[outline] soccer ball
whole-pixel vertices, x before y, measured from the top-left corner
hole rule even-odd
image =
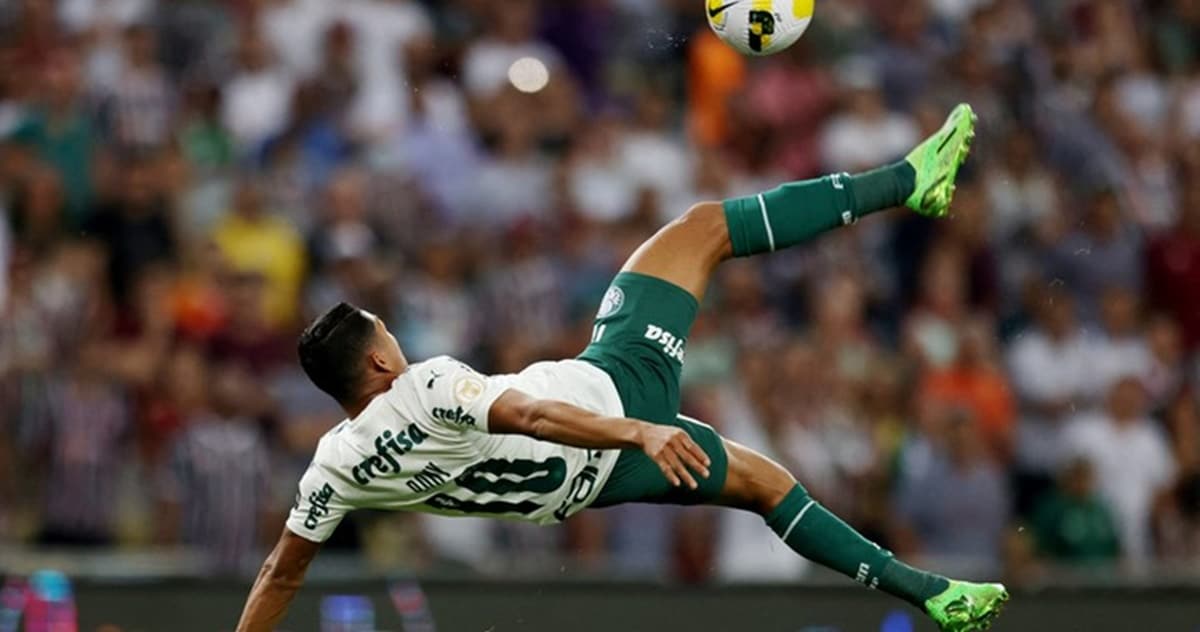
[[[780,52],[795,43],[805,31],[811,21],[814,9],[814,0],[705,0],[705,10],[709,25],[718,37],[743,54],[758,56],[768,55]]]

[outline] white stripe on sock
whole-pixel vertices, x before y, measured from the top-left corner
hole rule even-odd
[[[764,198],[761,193],[757,196],[763,220],[765,226],[769,242],[769,247],[771,252],[774,252],[776,247],[772,228],[769,220]]]
[[[810,499],[810,501],[802,508],[798,514],[789,525],[781,537],[785,542],[792,531],[807,511],[815,504],[815,500]]]

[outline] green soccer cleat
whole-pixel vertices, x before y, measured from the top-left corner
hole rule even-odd
[[[980,632],[989,628],[1010,596],[1002,584],[980,584],[951,580],[949,588],[925,602],[926,613],[939,625],[941,632]]]
[[[950,114],[942,128],[915,148],[906,156],[906,160],[916,171],[914,191],[906,201],[906,206],[920,214],[931,217],[942,217],[948,213],[955,189],[955,181],[958,171],[968,154],[975,135],[974,127],[977,117],[970,106],[964,103],[956,106]]]

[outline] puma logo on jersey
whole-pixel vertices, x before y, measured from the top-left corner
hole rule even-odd
[[[462,407],[460,406],[454,409],[434,408],[431,412],[431,416],[438,419],[466,426],[474,426],[476,422],[475,418],[471,414],[466,414]]]
[[[663,348],[664,353],[680,362],[683,362],[684,356],[685,340],[677,337],[673,334],[656,325],[649,324],[643,338],[659,343]]]
[[[411,424],[406,428],[394,434],[391,430],[386,430],[375,438],[374,445],[376,452],[362,460],[359,464],[352,468],[352,475],[355,481],[361,485],[365,485],[378,476],[390,473],[394,474],[401,472],[401,465],[396,458],[404,455],[427,439],[428,435],[415,424]]]
[[[431,371],[432,377],[428,380],[427,385],[427,389],[432,389],[435,381],[443,375],[442,373],[438,373],[435,371]]]

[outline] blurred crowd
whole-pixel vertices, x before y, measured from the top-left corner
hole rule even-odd
[[[0,543],[33,547],[190,547],[218,574],[254,568],[279,529],[317,439],[342,416],[297,367],[293,341],[307,320],[342,299],[383,315],[412,360],[449,353],[493,374],[579,353],[607,281],[639,242],[695,201],[744,195],[790,180],[873,167],[901,156],[961,100],[980,112],[980,132],[949,220],[935,223],[903,212],[875,217],[801,248],[724,266],[688,344],[684,411],[784,463],[833,511],[898,553],[943,570],[1037,582],[1065,569],[1128,576],[1194,566],[1200,554],[1200,4],[1200,0],[841,0],[817,3],[816,19],[799,45],[771,59],[743,59],[707,31],[700,0],[0,0],[0,525]],[[360,552],[378,568],[560,571],[560,562],[607,575],[686,580],[791,579],[808,572],[753,515],[640,505],[583,514],[560,528],[398,515],[351,515],[329,547]],[[547,68],[546,85],[520,76],[526,56]]]

